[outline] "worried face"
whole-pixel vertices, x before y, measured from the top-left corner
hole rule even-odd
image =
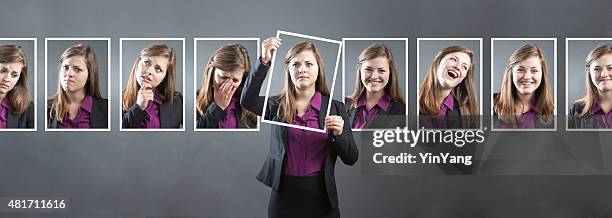
[[[3,96],[9,93],[14,87],[20,78],[23,65],[21,62],[16,62],[14,63],[0,63],[0,96]]]
[[[361,65],[360,70],[361,82],[367,91],[368,92],[373,93],[384,92],[384,89],[388,83],[390,74],[389,64],[387,58],[383,57],[378,57],[373,59],[364,61]]]
[[[442,88],[449,89],[455,88],[458,85],[465,79],[472,63],[469,55],[463,52],[453,52],[443,57],[438,67],[436,74],[439,84]]]
[[[69,92],[74,93],[74,92],[83,91],[87,82],[89,74],[85,58],[84,56],[73,56],[63,60],[60,66],[60,73],[59,77],[62,88],[65,92]]]
[[[297,89],[303,89],[311,87],[315,84],[318,75],[319,67],[313,51],[309,50],[304,50],[296,55],[290,60],[288,68],[292,83],[294,84]]]
[[[214,74],[214,86],[219,87],[223,84],[225,83],[229,83],[230,84],[234,87],[239,87],[242,81],[244,74],[244,69],[240,69],[232,71],[224,71],[220,69],[216,68],[215,67]]]
[[[137,67],[136,74],[136,79],[139,85],[142,86],[146,84],[150,86],[151,88],[155,88],[163,81],[166,76],[169,62],[168,58],[161,56],[143,56],[140,60]]]

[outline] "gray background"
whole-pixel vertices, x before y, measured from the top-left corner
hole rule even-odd
[[[132,67],[137,56],[142,49],[150,45],[157,44],[165,44],[169,47],[174,49],[176,53],[176,91],[183,94],[183,48],[183,42],[179,40],[127,40],[123,39],[122,67],[121,65],[122,73],[122,85],[120,89],[121,91],[127,85]]]
[[[391,52],[394,57],[396,65],[399,83],[402,95],[404,96],[404,100],[406,100],[406,78],[407,74],[406,67],[407,66],[406,61],[406,41],[402,40],[345,40],[344,48],[345,50],[344,56],[345,66],[345,73],[344,77],[345,85],[345,96],[349,96],[355,91],[355,81],[357,76],[356,65],[359,60],[359,56],[363,50],[372,44],[376,43],[385,45]],[[339,74],[343,72],[340,71]]]
[[[480,64],[480,57],[482,54],[480,50],[480,41],[476,40],[425,40],[420,40],[419,51],[419,63],[417,63],[419,66],[419,73],[418,88],[422,84],[428,69],[436,55],[439,52],[444,48],[455,45],[463,46],[470,49],[473,53],[474,71],[474,82],[477,97],[479,105],[482,100],[480,90],[480,71],[481,73]],[[484,111],[481,107],[479,111]],[[483,56],[482,61],[486,60]],[[484,40],[482,43],[484,44]]]
[[[568,41],[567,56],[568,68],[567,72],[568,82],[568,93],[567,97],[568,107],[564,108],[565,112],[560,114],[565,114],[571,108],[573,103],[577,100],[581,98],[586,94],[585,89],[585,81],[586,77],[585,70],[586,58],[591,50],[600,45],[607,44],[612,44],[612,40],[589,40],[585,41],[571,40]]]
[[[32,40],[2,40],[0,37],[0,45],[14,45],[21,46],[21,47],[25,54],[27,60],[28,66],[28,90],[32,99],[34,99],[34,83],[35,71],[36,67],[34,64],[34,41]],[[33,103],[36,103],[35,99]]]
[[[436,2],[426,1],[384,1],[348,0],[331,1],[315,0],[301,5],[279,0],[268,1],[178,2],[141,0],[127,1],[110,0],[106,1],[44,1],[6,1],[0,9],[0,22],[5,37],[38,37],[40,49],[44,44],[44,37],[63,37],[70,33],[75,37],[112,37],[112,72],[119,72],[119,37],[186,37],[186,54],[193,54],[191,37],[252,36],[263,38],[274,35],[278,28],[337,39],[344,37],[410,37],[409,62],[416,63],[416,37],[483,37],[483,56],[489,57],[489,37],[588,37],[612,35],[610,1],[583,2],[563,0],[526,1],[444,0]],[[44,119],[38,119],[39,131],[35,133],[17,132],[0,134],[4,139],[0,146],[0,196],[62,196],[71,198],[71,214],[46,214],[52,217],[114,216],[119,217],[149,216],[236,217],[266,217],[270,189],[254,179],[267,153],[270,134],[269,124],[263,124],[261,132],[246,132],[238,134],[231,132],[191,132],[193,117],[187,112],[187,132],[119,132],[119,119],[111,119],[112,132],[43,132]],[[370,157],[361,156],[357,164],[350,167],[337,163],[336,172],[341,214],[346,217],[604,217],[612,214],[609,204],[612,199],[611,176],[530,175],[526,176],[378,176],[361,174],[361,162],[369,161]],[[492,134],[506,138],[497,140],[499,147],[524,145],[534,149],[542,147],[573,147],[576,151],[609,152],[610,133],[513,133],[505,132]],[[114,79],[112,83],[112,116],[119,117],[119,81]],[[409,89],[408,103],[416,105],[416,89]],[[6,217],[35,217],[41,214],[0,214]],[[417,87],[416,74],[411,73],[408,87]],[[558,89],[559,105],[564,105],[564,89]],[[186,58],[186,72],[192,72],[192,58]],[[490,99],[484,98],[483,113],[488,114]],[[558,64],[560,73],[565,71],[565,61],[561,58]],[[552,140],[550,135],[567,137],[569,141]],[[81,25],[61,25],[67,19]],[[565,47],[559,42],[558,53],[565,54]],[[489,61],[484,57],[483,69],[490,69]],[[193,108],[193,100],[186,100],[186,108]],[[411,64],[408,72],[416,72],[416,64]],[[193,82],[186,82],[187,90],[193,90]],[[564,84],[566,78],[560,74],[559,83]],[[483,91],[490,89],[489,83],[484,83]],[[44,108],[38,107],[38,114],[44,114]],[[39,60],[43,60],[44,54],[39,50]],[[45,64],[39,61],[39,73]],[[484,73],[484,81],[490,81],[490,77]],[[39,77],[37,83],[44,84],[43,78]],[[39,88],[39,96],[43,96],[44,90]]]
[[[284,69],[285,65],[284,63],[285,57],[290,48],[299,43],[305,41],[310,41],[316,46],[321,56],[325,69],[325,79],[330,92],[332,91],[332,83],[335,74],[339,79],[341,76],[341,61],[338,57],[340,45],[335,43],[284,34],[280,34],[281,42],[282,44],[276,52],[273,69],[271,69],[267,76],[268,82],[262,86],[262,90],[266,89],[269,82],[273,81],[270,85],[270,89],[268,93],[269,96],[273,96],[279,93],[283,87],[286,73]],[[339,88],[335,88],[331,94],[333,98],[340,99],[341,91]],[[293,32],[295,33],[304,34],[312,36],[326,38],[313,33]],[[321,109],[328,108],[328,102],[321,101]],[[336,75],[335,73],[336,62],[338,65],[338,72]],[[341,39],[327,38],[332,40],[341,41]],[[341,84],[339,80],[335,84]],[[261,120],[265,120],[263,116]],[[264,39],[268,37],[263,37]]]
[[[57,88],[57,85],[59,73],[59,60],[63,52],[68,48],[78,44],[86,44],[93,48],[96,55],[96,59],[99,69],[99,86],[101,94],[103,98],[108,98],[108,40],[48,40],[47,43],[47,86],[48,96],[45,96],[48,98],[54,95]]]
[[[509,58],[515,50],[525,44],[534,44],[540,48],[544,54],[544,56],[546,59],[548,70],[548,77],[551,82],[550,87],[554,94],[555,83],[554,76],[556,66],[554,60],[554,40],[549,40],[495,40],[493,50],[494,51],[493,58],[493,85],[492,83],[494,93],[499,93],[500,92],[502,80],[503,80],[504,70]],[[494,94],[490,93],[491,98]]]

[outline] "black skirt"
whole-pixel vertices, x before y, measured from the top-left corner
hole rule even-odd
[[[325,183],[325,179],[323,175],[311,176],[294,176],[282,175],[280,182],[280,186],[278,191],[272,189],[268,210],[268,217],[273,218],[323,218],[340,218],[338,208],[332,208],[327,193]]]

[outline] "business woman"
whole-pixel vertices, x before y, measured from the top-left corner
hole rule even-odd
[[[360,55],[356,68],[356,74],[355,89],[350,97],[346,99],[349,117],[349,122],[353,129],[372,128],[389,128],[398,126],[400,127],[405,126],[405,122],[396,122],[398,117],[406,116],[406,105],[398,81],[397,68],[392,53],[385,45],[379,44],[372,44],[363,50]]]
[[[21,47],[14,45],[0,45],[0,129],[27,128],[34,128],[34,108],[32,100],[29,94],[28,85],[28,63],[24,52]]]
[[[127,85],[122,92],[122,128],[181,128],[183,117],[183,110],[182,97],[181,93],[175,90],[176,82],[176,55],[173,49],[164,44],[156,44],[144,47],[134,61]]]
[[[79,44],[65,50],[60,57],[59,62],[59,70],[56,93],[48,101],[48,117],[47,124],[48,128],[73,129],[83,129],[108,128],[108,101],[101,96],[99,88],[99,69],[94,50],[89,45]]]
[[[267,108],[263,108],[264,98],[258,95],[267,73],[273,52],[281,45],[280,38],[271,37],[262,42],[263,52],[257,71],[247,76],[241,99],[242,106],[260,115],[266,110],[265,119],[314,128],[328,128],[327,133],[320,133],[276,125],[272,125],[269,153],[257,177],[259,181],[272,188],[268,211],[268,217],[339,217],[338,202],[334,173],[335,163],[338,155],[346,165],[353,165],[358,160],[358,153],[347,118],[346,110],[341,102],[333,100],[330,109],[330,116],[325,117],[327,110],[321,103],[331,100],[325,80],[325,73],[321,57],[315,45],[310,42],[302,42],[292,47],[285,57],[284,80],[284,87],[282,91],[268,100]]]
[[[476,94],[474,74],[475,64],[473,52],[468,48],[461,46],[451,46],[443,49],[436,55],[429,67],[419,90],[419,104],[420,126],[427,128],[478,128],[478,122],[479,108]]]
[[[552,90],[550,87],[550,80],[548,76],[548,68],[545,57],[541,49],[535,45],[531,44],[525,44],[519,48],[511,55],[505,68],[500,93],[494,93],[494,127],[499,128],[554,128],[554,104]]]
[[[612,44],[606,44],[595,47],[589,54],[586,59],[585,78],[585,82],[586,92],[584,97],[574,102],[573,107],[570,109],[568,119],[568,128],[578,128],[608,129],[612,128]]]
[[[225,129],[248,128],[256,128],[257,122],[257,115],[249,110],[242,108],[239,102],[244,84],[244,80],[251,70],[251,65],[247,51],[242,45],[236,44],[230,44],[222,47],[217,50],[209,60],[205,68],[203,79],[197,96],[196,103],[197,114],[196,115],[197,128],[216,128]]]

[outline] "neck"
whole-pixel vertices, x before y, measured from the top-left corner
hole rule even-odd
[[[521,114],[531,109],[531,104],[533,96],[533,94],[518,94],[519,100],[521,102],[519,102],[522,106],[523,111],[521,111]]]
[[[612,103],[612,90],[607,90],[609,91],[599,91],[598,94],[598,99],[600,102],[600,104],[603,104],[604,102],[608,102]]]
[[[6,94],[0,94],[0,103],[6,98]]]
[[[70,103],[74,104],[78,103],[79,104],[82,102],[85,97],[85,93],[83,89],[73,92],[66,92],[66,94],[68,97]]]
[[[314,85],[311,87],[310,87],[302,89],[297,89],[296,87],[296,96],[295,96],[297,101],[310,101],[314,95],[316,90],[315,89]]]
[[[374,92],[366,91],[366,107],[369,109],[373,107],[375,105],[382,99],[384,95],[384,91],[376,92]]]
[[[443,102],[446,97],[451,93],[452,89],[453,88],[442,88],[440,92],[440,96],[438,96],[438,102]]]

